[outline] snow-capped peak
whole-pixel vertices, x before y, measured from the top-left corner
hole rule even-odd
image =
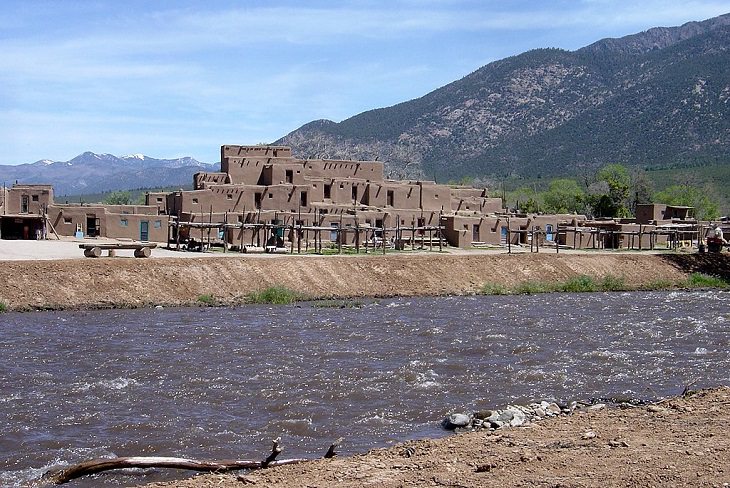
[[[145,160],[146,158],[146,156],[142,154],[137,153],[137,154],[126,155],[121,157],[123,159],[134,159]]]
[[[40,162],[46,165],[49,165],[54,163],[54,161],[47,159],[43,159],[45,160],[41,160]]]

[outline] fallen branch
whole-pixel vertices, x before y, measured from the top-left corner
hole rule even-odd
[[[171,457],[132,457],[100,458],[94,459],[61,469],[53,469],[48,471],[43,475],[42,480],[54,484],[62,484],[77,478],[110,470],[130,468],[165,468],[182,469],[203,472],[222,472],[246,469],[253,470],[304,462],[309,460],[300,458],[281,460],[276,460],[277,456],[284,450],[280,447],[280,437],[273,441],[272,451],[264,461],[250,460],[236,460],[204,461],[192,459]],[[335,449],[343,439],[339,439],[331,445],[324,457],[329,458],[335,456]]]

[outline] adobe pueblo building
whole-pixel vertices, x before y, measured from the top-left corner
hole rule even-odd
[[[52,186],[16,184],[0,193],[0,237],[7,239],[41,239],[54,236],[101,237],[167,243],[178,249],[202,249],[213,244],[240,251],[263,250],[301,252],[335,246],[413,248],[503,246],[518,244],[537,247],[546,245],[579,248],[625,248],[648,249],[658,246],[675,247],[678,243],[696,240],[702,228],[690,216],[691,208],[654,204],[637,207],[637,219],[588,220],[584,215],[519,214],[503,208],[501,199],[488,196],[488,190],[438,184],[432,181],[397,181],[384,179],[384,163],[377,161],[355,161],[294,158],[288,146],[221,146],[221,172],[194,174],[193,190],[146,194],[146,205],[55,204]]]
[[[147,203],[160,205],[160,211],[176,217],[173,228],[181,230],[171,239],[207,238],[206,224],[219,223],[217,235],[231,245],[261,247],[308,246],[310,240],[347,245],[362,245],[375,244],[388,237],[413,245],[432,245],[434,241],[443,239],[452,245],[469,245],[474,241],[499,243],[500,229],[479,224],[482,217],[503,212],[500,198],[489,198],[485,189],[455,188],[429,181],[396,181],[384,179],[384,163],[376,161],[349,161],[293,158],[290,148],[281,146],[239,146],[227,145],[221,147],[221,172],[194,174],[194,190],[175,192],[171,194],[149,194]],[[447,216],[463,229],[442,228]],[[201,229],[197,237],[196,227]]]

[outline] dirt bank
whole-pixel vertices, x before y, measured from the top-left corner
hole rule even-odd
[[[697,392],[686,399],[678,398],[655,406],[624,409],[615,408],[575,414],[534,423],[529,426],[500,430],[492,434],[481,432],[461,434],[438,440],[419,440],[353,457],[321,460],[238,475],[232,474],[207,475],[172,483],[153,484],[148,486],[173,486],[186,488],[258,486],[265,487],[437,487],[517,486],[574,488],[585,487],[724,487],[730,482],[730,388]]]
[[[701,271],[730,276],[730,259],[729,255],[581,254],[479,254],[459,255],[429,253],[415,255],[234,257],[225,259],[212,258],[182,259],[177,258],[155,259],[112,258],[38,261],[0,261],[0,300],[8,309],[23,310],[41,308],[129,307],[196,304],[200,295],[212,295],[221,303],[240,303],[248,293],[272,286],[285,286],[314,298],[459,294],[476,292],[486,282],[511,286],[527,280],[561,281],[583,274],[599,279],[607,275],[623,277],[627,285],[637,286],[662,280],[680,282],[692,271]]]

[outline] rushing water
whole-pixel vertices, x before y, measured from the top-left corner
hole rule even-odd
[[[643,398],[676,394],[696,379],[696,387],[730,384],[730,293],[704,291],[486,297],[415,298],[367,302],[360,308],[323,308],[308,304],[293,306],[0,314],[0,486],[25,486],[49,467],[103,456],[156,455],[212,459],[265,457],[272,439],[281,436],[285,457],[320,456],[334,439],[345,437],[340,452],[351,453],[412,438],[445,435],[438,424],[446,413],[545,399],[565,400],[618,395]],[[74,482],[72,486],[129,485],[187,474],[183,472],[156,470],[109,474]]]

